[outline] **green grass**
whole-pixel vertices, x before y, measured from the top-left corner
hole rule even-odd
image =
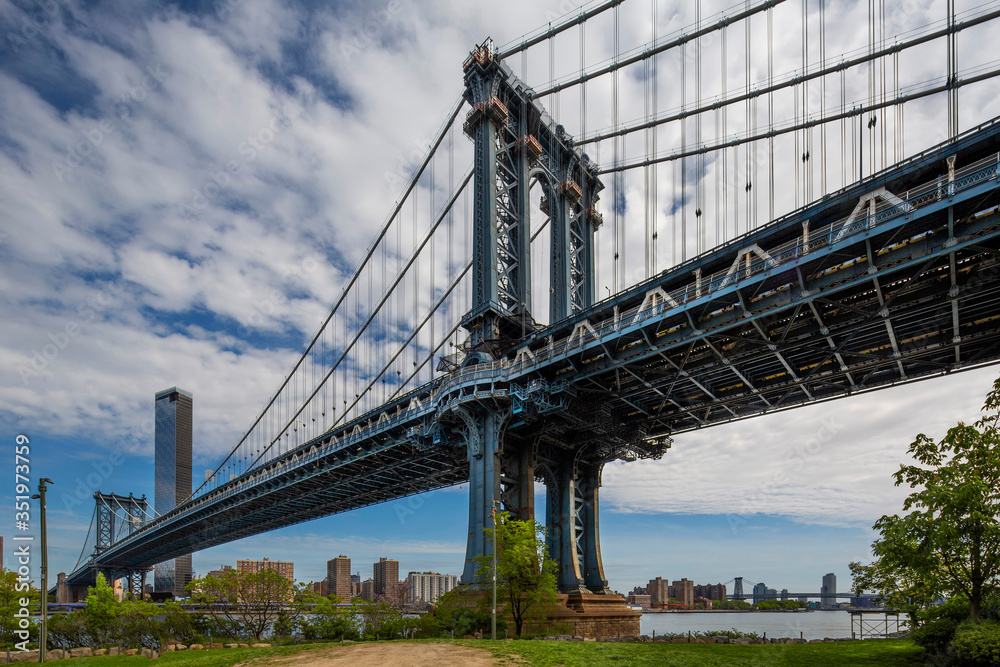
[[[907,640],[874,640],[862,642],[848,642],[813,644],[769,645],[681,644],[659,643],[593,643],[542,641],[490,642],[461,642],[472,647],[493,644],[492,653],[498,657],[518,655],[534,666],[617,664],[624,665],[650,665],[706,667],[761,667],[784,666],[862,667],[866,665],[896,667],[923,665],[923,650]]]
[[[538,667],[582,665],[587,666],[608,664],[629,665],[656,665],[684,667],[771,667],[777,666],[830,667],[917,667],[923,664],[923,650],[908,640],[882,640],[813,644],[773,645],[755,645],[561,642],[549,641],[417,640],[422,641],[437,641],[488,650],[503,663],[510,665],[527,663]],[[301,645],[253,649],[221,649],[206,651],[165,652],[155,665],[190,665],[196,667],[228,667],[255,659],[284,656],[307,651],[322,650],[330,644]],[[74,667],[116,667],[120,665],[151,665],[147,659],[137,656],[106,656],[95,658],[78,658],[64,664]]]
[[[116,667],[120,665],[154,665],[158,666],[177,665],[204,667],[230,667],[235,664],[247,662],[254,658],[264,658],[278,656],[285,656],[310,650],[321,649],[329,645],[323,644],[310,644],[299,646],[282,646],[266,648],[220,649],[193,651],[165,651],[160,659],[152,661],[140,656],[105,656],[89,658],[74,658],[54,663],[71,667]]]

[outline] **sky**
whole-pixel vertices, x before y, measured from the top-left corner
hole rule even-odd
[[[402,189],[402,182],[462,91],[462,63],[470,48],[490,35],[501,45],[576,10],[573,2],[480,2],[228,0],[192,2],[0,0],[0,426],[12,451],[17,433],[30,439],[31,478],[51,477],[48,525],[51,572],[72,571],[86,537],[96,491],[153,495],[153,395],[175,385],[194,394],[195,477],[222,459],[288,372],[341,290]],[[601,523],[603,563],[612,588],[626,592],[656,576],[724,584],[737,576],[780,589],[815,592],[828,571],[847,589],[849,561],[870,559],[871,526],[880,515],[899,511],[905,493],[891,479],[918,432],[939,438],[959,420],[974,420],[998,369],[994,366],[679,435],[663,460],[608,464],[603,475]],[[327,560],[344,553],[365,579],[381,555],[400,560],[400,572],[431,570],[461,574],[467,528],[467,490],[461,486],[274,531],[193,554],[197,574],[249,557],[292,560],[298,581],[320,580]],[[695,207],[695,198],[668,194],[677,176],[663,167],[653,224],[672,242],[654,246],[654,267],[645,266],[640,173],[627,177],[619,204],[628,269],[602,254],[598,284],[625,286],[697,250],[697,233],[686,248],[676,244],[677,211]],[[876,154],[887,165],[895,148],[910,155],[945,138],[941,96],[908,106],[903,141]],[[511,59],[512,70],[535,86],[573,73],[580,57],[576,32],[559,38],[550,69],[547,47]],[[575,134],[612,124],[611,86],[597,81],[588,90],[586,114],[571,94],[544,103]],[[827,8],[826,56],[864,47],[867,3],[845,2]],[[800,68],[798,3],[785,3],[775,15],[775,75]],[[887,41],[944,17],[944,3],[914,1],[885,19]],[[1000,114],[996,79],[963,91],[961,130]],[[690,190],[703,181],[705,207],[737,190],[747,173],[721,180],[715,159],[690,169]],[[901,63],[901,88],[940,76],[943,50],[932,44]],[[777,164],[776,215],[809,196],[792,158]],[[622,11],[622,40],[640,46],[652,32],[650,1],[628,0]],[[622,75],[620,121],[643,117],[645,75],[629,70]],[[693,23],[695,3],[655,0],[659,35]],[[585,56],[588,69],[611,56],[613,45],[607,17],[587,27]],[[681,94],[695,99],[693,54],[664,55],[657,77],[685,76]],[[961,67],[991,63],[982,30],[961,36]],[[717,40],[705,41],[703,95],[715,95],[722,80]],[[831,190],[847,169],[839,136],[828,144]],[[734,29],[726,77],[742,86],[741,34]],[[865,97],[868,72],[854,72],[844,83],[847,102]],[[657,109],[673,109],[683,102],[665,77]],[[756,85],[768,75],[756,37],[751,78]],[[762,166],[756,219],[762,225],[769,213]],[[6,564],[12,557],[13,519],[1,522]],[[808,2],[812,59],[816,59],[816,2]],[[673,125],[658,135],[661,150],[681,143]],[[752,217],[736,203],[728,213],[744,230]],[[794,114],[792,99],[776,100],[777,116]],[[623,147],[623,159],[643,153],[635,141]],[[611,150],[602,143],[593,157],[606,164]],[[732,133],[741,132],[741,107],[733,112]],[[816,107],[841,95],[832,84]],[[13,504],[11,484],[3,486],[4,507]],[[704,17],[726,6],[705,1]],[[802,150],[787,137],[778,150]],[[609,248],[607,224],[597,244]],[[812,152],[825,152],[817,135]]]

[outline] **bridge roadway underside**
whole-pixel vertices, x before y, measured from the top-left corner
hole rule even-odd
[[[517,393],[541,384],[557,393],[544,400],[525,399],[504,425],[506,442],[532,444],[538,463],[610,440],[636,442],[995,362],[1000,358],[1000,199],[996,166],[962,177],[960,190],[949,191],[946,157],[955,153],[959,169],[1000,151],[1000,123],[995,122],[944,147],[930,151],[772,223],[508,346],[499,362],[455,371],[268,464],[267,470],[248,474],[175,509],[71,574],[68,584],[91,582],[97,567],[122,569],[147,566],[183,554],[293,524],[468,481],[472,459],[455,423],[456,406],[494,402],[508,411]],[[849,216],[866,196],[882,187],[899,199],[930,182],[940,183],[915,206],[898,207],[871,219],[806,239],[803,223],[818,231]],[[671,295],[672,302],[649,298],[656,289]],[[769,261],[743,251],[752,246],[765,252]],[[596,486],[593,521],[596,541]],[[733,266],[741,269],[719,280]]]

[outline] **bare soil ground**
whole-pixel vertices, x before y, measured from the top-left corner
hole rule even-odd
[[[496,660],[487,650],[445,644],[398,642],[379,642],[370,644],[336,645],[308,651],[292,656],[269,659],[262,663],[253,660],[253,665],[282,666],[339,667],[378,667],[382,666],[401,667],[492,667],[511,663]]]

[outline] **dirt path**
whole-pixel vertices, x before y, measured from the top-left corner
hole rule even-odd
[[[308,665],[312,667],[378,667],[382,666],[401,667],[491,667],[512,663],[494,659],[488,650],[444,644],[399,642],[370,644],[338,645],[307,651],[297,655],[272,659],[260,664],[270,667]]]

